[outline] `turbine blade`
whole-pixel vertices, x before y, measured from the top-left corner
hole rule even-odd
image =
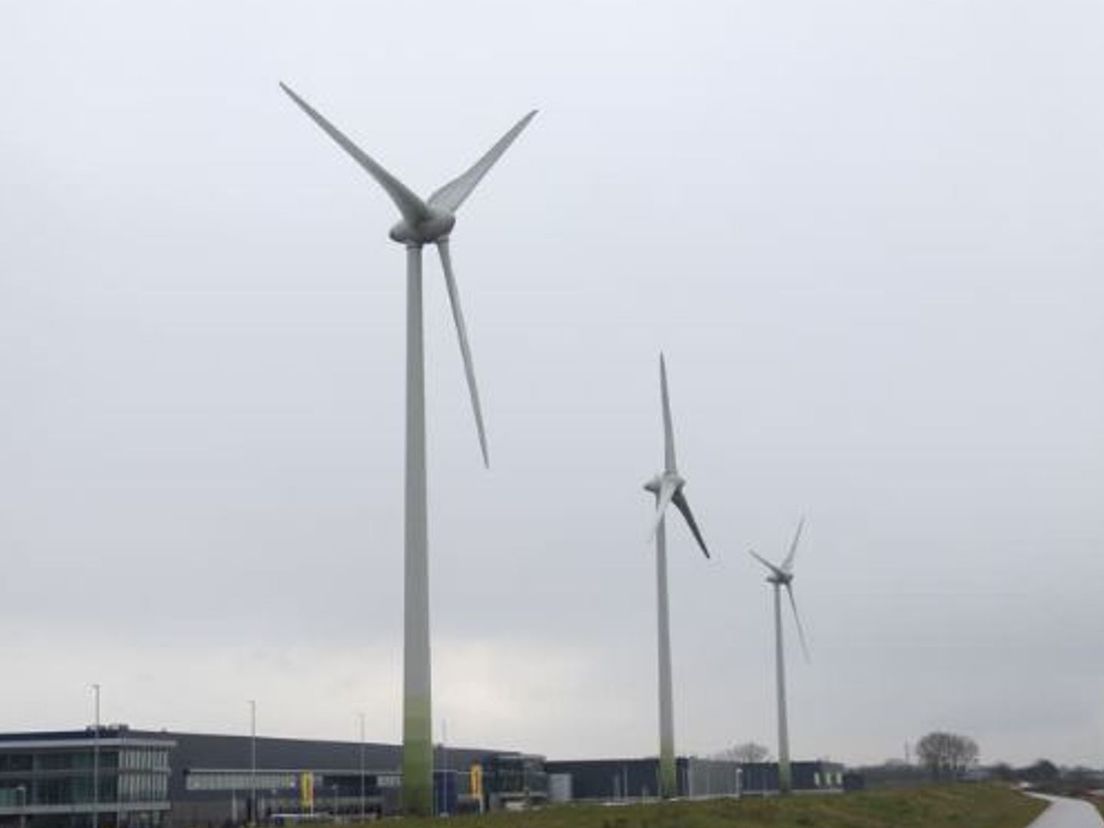
[[[749,554],[763,565],[769,570],[776,575],[781,575],[783,574],[778,567],[773,564],[753,550],[748,550]]]
[[[682,491],[678,489],[673,496],[672,501],[682,514],[688,525],[693,535],[705,556],[707,559],[711,557],[686,499]]]
[[[661,393],[664,425],[665,451],[665,471],[676,473],[677,469],[672,422],[670,410],[667,380],[664,357],[661,352],[660,357]]]
[[[781,565],[782,570],[789,573],[792,569],[794,559],[802,532],[805,520],[804,515],[800,520],[794,537],[791,544],[787,555]]]
[[[809,662],[809,654],[805,636],[793,593],[793,589],[791,583],[786,583],[785,586],[789,599],[795,620],[801,646],[806,662]]]
[[[457,287],[452,268],[448,239],[444,238],[437,242],[453,316],[456,328],[480,444],[485,467],[489,467],[488,452],[484,425],[471,352]]]
[[[524,117],[501,138],[467,171],[438,189],[430,196],[428,203],[432,207],[453,213],[460,207],[481,180],[538,112],[534,109]]]
[[[661,484],[660,491],[657,497],[657,506],[653,521],[649,535],[649,539],[654,537],[664,517],[665,511],[676,491],[676,487],[673,481],[664,480]]]
[[[358,147],[346,136],[285,84],[281,82],[280,87],[299,107],[381,185],[396,205],[404,218],[411,224],[417,224],[429,217],[429,210],[426,204],[400,181]]]

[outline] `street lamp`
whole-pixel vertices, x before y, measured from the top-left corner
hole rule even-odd
[[[250,824],[256,824],[256,816],[255,812],[256,806],[256,701],[251,698],[248,702],[250,709],[251,734],[250,765],[250,796],[247,816]]]
[[[440,774],[440,813],[445,814],[448,810],[448,720],[443,718],[440,722],[440,764],[444,765],[444,773]]]
[[[25,785],[19,785],[15,788],[20,797],[20,828],[26,828],[26,816],[27,790]]]
[[[365,715],[362,711],[359,715],[360,732],[359,761],[360,783],[360,821],[363,823],[366,819],[366,789],[365,766]]]
[[[99,804],[99,753],[100,731],[100,699],[101,685],[97,682],[90,685],[94,694],[94,728],[93,761],[93,803],[92,828],[98,828]]]

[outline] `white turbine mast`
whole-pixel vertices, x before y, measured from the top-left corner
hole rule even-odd
[[[423,316],[422,305],[422,246],[433,242],[438,249],[457,333],[484,465],[489,465],[486,435],[469,342],[449,250],[449,238],[455,224],[457,210],[537,112],[532,110],[499,139],[470,169],[438,189],[425,201],[366,153],[285,84],[279,84],[286,94],[381,186],[397,207],[402,219],[391,228],[390,238],[407,247],[407,308],[405,494],[404,689],[403,739],[403,808],[407,813],[429,816],[433,811],[431,683],[429,633]]]
[[[806,662],[809,657],[806,640],[793,592],[793,564],[805,521],[803,516],[799,522],[787,554],[781,564],[775,565],[754,551],[749,549],[749,554],[769,570],[766,581],[772,585],[774,597],[775,646],[778,726],[779,786],[780,793],[786,794],[792,790],[792,784],[785,682],[785,665],[780,590],[785,589],[788,596],[801,646]]]
[[[682,515],[706,559],[710,555],[683,491],[686,481],[678,474],[664,356],[660,353],[661,399],[664,429],[664,469],[643,486],[656,497],[656,508],[650,536],[654,536],[656,550],[658,652],[658,675],[660,758],[659,794],[663,799],[677,796],[677,783],[674,738],[666,547],[665,514],[668,504],[673,503]]]

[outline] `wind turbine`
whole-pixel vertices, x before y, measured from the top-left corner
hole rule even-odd
[[[467,333],[451,262],[449,238],[456,221],[456,211],[535,115],[535,109],[519,121],[468,170],[438,189],[424,201],[366,153],[285,84],[279,84],[286,94],[381,186],[397,207],[402,218],[389,230],[391,239],[406,246],[407,278],[404,588],[404,688],[402,794],[404,812],[429,816],[433,810],[431,684],[429,613],[422,280],[422,249],[425,244],[437,244],[457,332],[484,465],[489,465],[484,425]]]
[[[785,688],[785,673],[781,603],[780,591],[783,587],[787,591],[803,653],[807,661],[808,653],[806,641],[793,593],[793,563],[805,521],[803,516],[798,525],[787,555],[780,565],[773,564],[752,550],[748,553],[770,570],[766,581],[772,585],[774,593],[774,610],[778,725],[779,785],[780,794],[790,793],[792,786]]]
[[[706,559],[710,555],[684,494],[685,479],[678,474],[664,358],[660,353],[661,398],[664,428],[664,469],[644,485],[644,489],[654,494],[656,501],[656,510],[651,532],[656,544],[657,611],[658,627],[658,667],[660,766],[659,791],[661,797],[670,798],[677,795],[677,783],[675,758],[667,577],[665,515],[668,504],[673,503],[683,516]]]

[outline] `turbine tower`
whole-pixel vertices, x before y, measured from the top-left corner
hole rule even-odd
[[[780,589],[785,588],[789,599],[804,657],[808,660],[808,649],[792,588],[794,559],[805,521],[803,516],[798,525],[787,555],[780,565],[773,564],[752,550],[748,553],[770,570],[766,581],[773,586],[774,598],[775,642],[778,725],[779,789],[782,794],[788,794],[792,789],[788,726],[786,702],[784,651]]]
[[[460,205],[536,114],[534,110],[521,119],[468,170],[436,191],[424,201],[368,155],[285,84],[279,84],[286,94],[381,186],[397,207],[402,219],[389,230],[391,239],[406,246],[407,283],[404,579],[404,671],[402,800],[405,813],[431,816],[433,809],[431,688],[427,520],[422,277],[422,249],[425,244],[436,243],[455,322],[484,465],[489,465],[484,425],[469,344],[450,256],[449,241]]]
[[[664,358],[660,353],[661,398],[664,429],[664,470],[646,483],[643,488],[656,496],[656,510],[651,532],[655,539],[656,555],[658,644],[658,669],[660,760],[659,792],[662,799],[677,796],[677,786],[674,737],[666,550],[665,513],[668,504],[673,503],[682,514],[703,553],[709,558],[709,553],[683,492],[686,480],[678,474]]]

